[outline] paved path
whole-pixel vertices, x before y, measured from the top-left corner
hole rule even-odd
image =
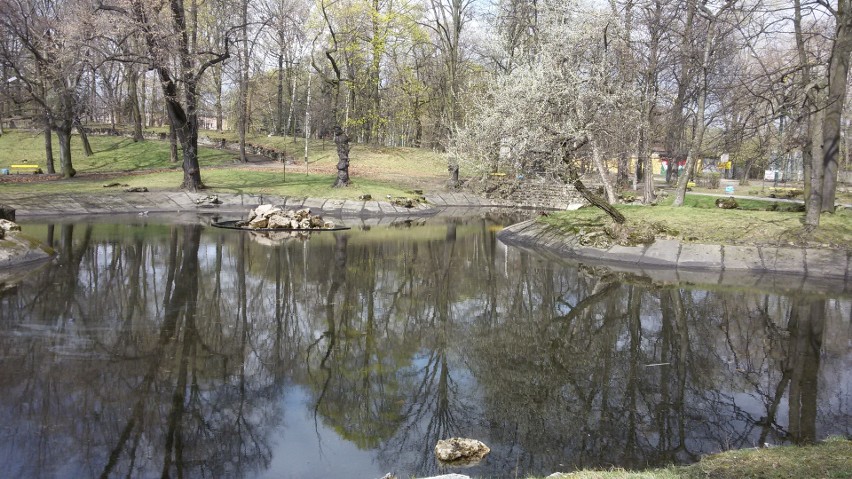
[[[605,249],[580,245],[575,238],[567,237],[556,229],[530,219],[508,227],[498,233],[498,239],[507,244],[547,251],[561,258],[572,258],[584,263],[607,266],[613,269],[639,273],[662,282],[690,282],[706,284],[736,284],[742,286],[775,286],[784,289],[807,289],[819,291],[836,290],[852,293],[852,250],[840,250],[784,247],[721,245],[685,243],[675,240],[658,240],[650,245],[628,247],[616,245]]]
[[[255,194],[201,193],[179,192],[148,192],[142,193],[106,192],[95,194],[40,194],[16,195],[0,193],[0,203],[15,208],[17,216],[52,216],[158,212],[213,211],[246,213],[250,209],[262,204],[284,205],[288,209],[308,208],[316,212],[337,217],[414,216],[435,214],[439,209],[458,206],[500,207],[515,206],[510,202],[503,200],[487,200],[464,192],[426,194],[427,203],[408,208],[394,205],[388,201],[370,201],[312,198],[295,198]],[[216,196],[220,204],[211,204],[210,198]]]

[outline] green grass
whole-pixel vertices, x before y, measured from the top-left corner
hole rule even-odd
[[[134,142],[130,138],[106,136],[89,136],[94,155],[87,157],[83,156],[82,143],[78,135],[74,135],[71,142],[72,150],[72,163],[78,174],[123,171],[131,171],[145,169],[180,168],[178,164],[170,162],[169,146],[167,142],[154,141]],[[24,163],[41,166],[46,172],[44,143],[43,134],[26,131],[7,131],[0,138],[0,168],[5,168],[12,164]],[[202,166],[217,166],[233,164],[235,157],[233,153],[207,148],[199,148],[199,160]],[[59,146],[54,134],[53,148],[55,167],[59,171]]]
[[[779,210],[784,211],[796,206],[793,203],[777,202],[770,199],[764,200],[740,199],[736,199],[739,206],[738,210],[751,211]],[[687,194],[684,200],[683,206],[693,208],[717,210],[720,209],[714,204],[718,197],[712,197],[701,195],[693,195]],[[671,196],[660,202],[660,206],[670,206],[674,200]]]
[[[411,196],[410,192],[389,183],[358,179],[354,179],[348,188],[331,188],[335,178],[331,175],[295,173],[287,172],[286,179],[280,171],[260,170],[252,170],[241,168],[230,168],[226,169],[202,169],[202,179],[210,193],[247,193],[297,197],[311,197],[345,199],[356,199],[359,195],[370,194],[374,199],[381,200],[387,196]],[[81,177],[67,180],[32,183],[13,183],[0,185],[0,191],[7,193],[30,194],[91,193],[101,193],[116,190],[104,188],[103,184],[117,182],[133,187],[145,187],[152,191],[175,191],[182,180],[182,171],[170,171],[145,174],[113,177],[106,179],[88,179]]]
[[[575,473],[555,475],[555,479],[740,479],[744,478],[759,479],[791,479],[795,478],[826,479],[852,478],[852,441],[840,438],[831,438],[820,444],[808,446],[790,446],[730,451],[705,457],[698,463],[688,466],[663,468],[640,472],[632,472],[621,470],[599,471],[580,471]]]
[[[337,155],[334,143],[315,139],[309,142],[308,173],[306,177],[304,162],[304,139],[298,139],[294,145],[292,137],[268,137],[264,135],[250,135],[247,140],[251,144],[282,150],[295,159],[297,164],[287,167],[287,183],[283,182],[282,168],[273,163],[263,167],[246,167],[235,162],[238,155],[232,152],[200,147],[201,176],[207,186],[217,191],[337,198],[355,198],[366,193],[379,200],[387,195],[406,196],[407,189],[421,189],[442,183],[446,177],[446,164],[442,155],[425,149],[376,147],[353,144],[350,153],[350,175],[354,185],[343,189],[330,189],[336,174]],[[72,137],[72,161],[79,176],[71,180],[2,185],[3,190],[8,192],[39,193],[93,192],[102,191],[101,184],[108,182],[119,182],[134,186],[145,186],[152,190],[176,190],[181,182],[180,164],[169,162],[168,143],[154,140],[135,142],[125,137],[91,136],[90,141],[96,154],[88,158],[84,157],[79,136]],[[43,136],[37,132],[11,131],[0,137],[0,169],[22,162],[45,167]],[[103,180],[86,180],[86,174],[132,172],[137,174]],[[200,135],[236,141],[236,133],[203,131]],[[58,164],[58,147],[54,139],[54,156]],[[164,169],[176,170],[172,172],[155,172]],[[153,172],[141,175],[146,169]]]
[[[427,149],[394,147],[378,147],[352,143],[350,153],[350,174],[355,177],[359,176],[395,182],[413,187],[420,181],[444,181],[447,175],[447,163],[444,156]],[[337,156],[334,143],[329,140],[310,139],[308,143],[308,161],[311,171],[332,174],[336,173]],[[270,148],[285,152],[296,160],[297,168],[303,166],[304,154],[304,138],[296,138],[284,136],[249,135],[245,138],[247,143]],[[230,142],[238,142],[237,132],[219,132],[206,130],[199,133],[200,137],[206,136],[212,139],[222,138]]]
[[[715,207],[713,197],[687,194],[684,207],[672,207],[670,199],[657,206],[617,206],[628,219],[628,223],[636,225],[656,223],[664,225],[667,236],[687,242],[696,242],[712,244],[772,244],[780,246],[799,246],[830,247],[848,249],[852,235],[852,212],[845,210],[822,215],[819,229],[807,234],[802,223],[803,213],[779,211],[765,211],[770,202],[746,200],[738,201],[744,209],[724,210]],[[577,211],[553,213],[539,220],[570,234],[583,230],[598,229],[610,223],[608,217],[599,209],[588,207]]]

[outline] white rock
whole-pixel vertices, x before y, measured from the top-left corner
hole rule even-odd
[[[290,219],[286,217],[279,214],[274,214],[268,218],[267,228],[290,228]]]
[[[480,441],[472,439],[462,438],[452,438],[439,441],[435,447],[435,452],[438,460],[445,462],[479,460],[490,452],[490,448]]]
[[[8,220],[0,219],[0,229],[6,232],[13,231],[21,231],[21,227],[18,224]]]
[[[257,207],[253,212],[258,216],[267,217],[267,218],[275,214],[279,214],[283,211],[279,208],[270,204],[265,204]]]
[[[257,216],[249,222],[249,228],[257,229],[258,228],[266,228],[268,223],[268,218],[261,216]]]

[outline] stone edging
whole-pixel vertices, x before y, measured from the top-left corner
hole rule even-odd
[[[579,245],[573,237],[567,237],[555,228],[533,220],[528,220],[508,227],[498,233],[498,239],[507,244],[545,250],[562,258],[569,258],[582,262],[640,274],[664,281],[677,282],[687,281],[719,284],[726,282],[752,280],[757,284],[771,276],[773,281],[780,280],[795,288],[797,283],[803,283],[805,278],[814,285],[826,282],[841,283],[852,284],[852,251],[806,248],[694,244],[671,240],[658,240],[651,245],[630,247],[616,245],[606,249]]]
[[[8,204],[21,216],[44,216],[118,213],[196,211],[246,212],[250,209],[265,203],[283,206],[288,209],[309,208],[317,212],[338,217],[420,216],[436,214],[438,209],[457,206],[470,207],[507,207],[516,206],[504,201],[483,199],[466,193],[439,193],[426,195],[426,203],[417,204],[412,208],[397,206],[388,201],[284,197],[274,195],[206,192],[152,192],[136,193],[106,191],[102,193],[80,194],[60,194],[0,195],[0,203]],[[204,199],[216,196],[221,203],[214,205]]]

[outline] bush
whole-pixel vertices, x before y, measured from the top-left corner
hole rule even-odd
[[[698,177],[698,185],[705,188],[715,189],[719,188],[721,175],[717,172],[702,172]]]

